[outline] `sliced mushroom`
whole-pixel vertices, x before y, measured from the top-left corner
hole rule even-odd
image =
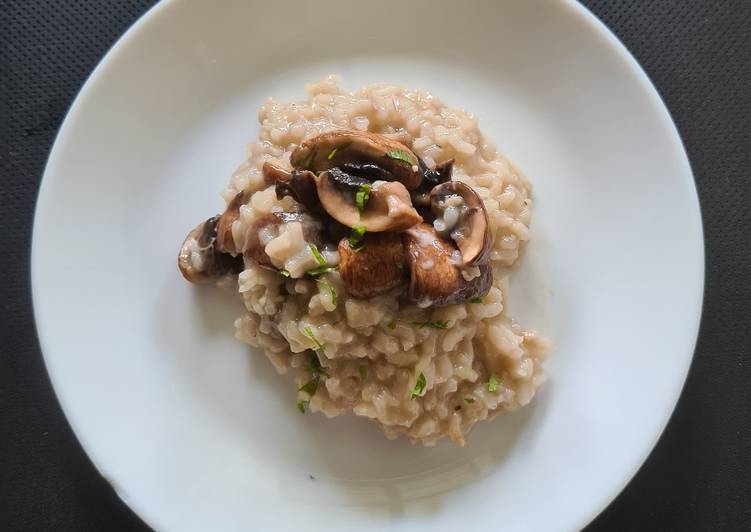
[[[451,180],[454,162],[453,158],[437,165],[431,170],[422,159],[418,157],[420,169],[425,177],[419,188],[411,192],[413,204],[424,218],[430,210],[430,193],[435,186]]]
[[[416,155],[402,143],[379,134],[342,129],[323,133],[305,141],[292,152],[290,160],[293,167],[317,173],[347,164],[370,164],[380,167],[391,175],[393,180],[399,181],[409,190],[415,190],[424,179],[419,167],[419,162]]]
[[[392,174],[380,166],[370,163],[345,163],[337,167],[351,175],[366,179],[369,181],[383,180],[381,181],[393,181],[395,180]]]
[[[274,212],[266,215],[256,220],[246,233],[244,258],[255,261],[258,265],[268,269],[277,270],[265,250],[266,245],[273,239],[279,236],[279,229],[282,224],[294,222],[301,222],[304,239],[318,246],[322,246],[322,225],[319,221],[307,214],[298,212]]]
[[[452,158],[436,165],[434,169],[428,168],[425,162],[420,157],[419,161],[421,170],[424,174],[426,180],[434,185],[440,184],[451,180],[453,169],[454,159]]]
[[[493,276],[491,267],[486,264],[478,266],[479,274],[470,280],[466,279],[461,269],[456,266],[453,256],[455,249],[452,244],[442,239],[429,224],[419,224],[402,233],[403,242],[406,250],[405,254],[409,276],[408,299],[420,305],[430,305],[441,306],[461,303],[469,299],[485,295],[491,288]]]
[[[291,171],[277,166],[267,161],[262,165],[262,175],[265,183],[268,185],[274,184],[280,182],[290,182],[292,173]]]
[[[275,190],[277,199],[281,199],[286,196],[289,196],[312,212],[316,212],[320,211],[320,206],[316,189],[315,180],[315,176],[312,172],[295,170],[289,171],[265,162],[262,168],[264,179],[268,184],[275,184]]]
[[[214,216],[192,230],[188,235],[182,245],[178,258],[178,266],[185,279],[191,282],[199,284],[209,283],[223,276],[238,273],[243,270],[243,262],[241,257],[234,257],[217,249],[217,226],[220,216]]]
[[[356,298],[369,298],[387,292],[403,283],[405,275],[403,260],[404,251],[401,237],[398,233],[390,232],[386,233],[369,233],[364,236],[361,247],[356,250],[352,249],[346,237],[341,240],[338,247],[339,257],[339,273],[347,289],[347,293]]]
[[[216,235],[217,241],[216,246],[217,250],[233,255],[237,255],[237,251],[232,234],[232,225],[238,219],[240,207],[246,203],[249,197],[248,192],[242,191],[237,193],[235,197],[229,202],[225,211],[219,218],[216,229]]]
[[[463,264],[467,266],[486,264],[490,256],[492,240],[487,214],[482,200],[470,186],[459,181],[449,181],[433,188],[430,196],[432,213],[436,216],[433,226],[440,235],[450,236],[456,244],[461,252]]]
[[[316,179],[318,197],[325,211],[333,218],[347,227],[362,226],[368,232],[397,231],[405,229],[423,220],[412,206],[409,191],[398,181],[377,181],[372,183],[369,198],[361,213],[356,204],[356,192],[361,183],[366,183],[350,176],[345,178],[347,174],[338,169],[334,169],[321,173]]]
[[[363,186],[371,184],[369,180],[359,176],[351,174],[339,167],[335,167],[325,172],[330,175],[330,177],[335,186],[344,192],[355,193]]]

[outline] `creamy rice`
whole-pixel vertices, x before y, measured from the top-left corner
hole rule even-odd
[[[527,405],[545,379],[543,363],[549,342],[517,324],[504,312],[508,268],[513,266],[528,235],[531,213],[530,184],[520,170],[500,153],[481,132],[473,115],[446,105],[430,93],[387,85],[370,86],[350,93],[341,91],[334,76],[307,87],[309,99],[288,103],[269,98],[259,111],[260,139],[248,145],[247,158],[233,175],[223,196],[228,202],[240,191],[252,192],[231,229],[238,250],[243,247],[246,233],[253,222],[272,212],[301,210],[290,196],[278,200],[273,186],[265,183],[260,170],[266,161],[289,169],[290,154],[303,140],[332,129],[345,128],[391,135],[403,141],[431,167],[454,157],[453,179],[468,183],[484,201],[494,241],[490,261],[494,274],[493,287],[480,301],[427,309],[403,302],[397,291],[369,299],[350,298],[337,271],[314,279],[293,277],[318,265],[297,222],[282,225],[278,231],[260,236],[273,264],[292,273],[289,279],[247,260],[238,283],[248,313],[235,320],[236,334],[241,341],[262,349],[279,372],[294,375],[298,388],[317,376],[319,384],[313,395],[299,391],[300,407],[330,417],[349,412],[374,420],[390,439],[404,433],[411,441],[430,445],[445,435],[461,445],[475,422]],[[325,247],[321,250],[328,263],[338,263],[336,247]],[[314,350],[318,352],[322,369],[309,373]],[[442,328],[419,325],[440,323]]]

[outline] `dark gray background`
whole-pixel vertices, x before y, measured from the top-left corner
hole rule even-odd
[[[751,530],[751,467],[749,463],[751,410],[751,265],[751,207],[751,1],[584,1],[621,38],[654,81],[676,122],[688,150],[700,194],[706,238],[707,273],[705,307],[696,355],[682,398],[662,439],[630,485],[587,530]],[[29,247],[35,198],[49,148],[66,111],[86,77],[114,41],[150,5],[150,1],[0,1],[0,168],[0,226],[2,230],[0,319],[0,530],[46,530],[117,531],[148,530],[98,475],[74,437],[51,390],[36,338],[29,294]]]

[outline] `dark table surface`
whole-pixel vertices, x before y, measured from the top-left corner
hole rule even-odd
[[[706,292],[701,330],[693,365],[679,404],[660,442],[629,486],[587,530],[751,530],[751,466],[747,453],[751,452],[751,130],[751,0],[723,1],[641,0],[583,2],[620,37],[648,73],[666,102],[685,142],[700,194],[706,241]],[[149,7],[151,1],[0,1],[0,223],[3,246],[0,255],[0,354],[0,530],[140,531],[148,529],[116,496],[90,463],[68,426],[51,388],[36,338],[30,301],[29,250],[35,198],[49,149],[66,111],[86,77],[119,35]]]

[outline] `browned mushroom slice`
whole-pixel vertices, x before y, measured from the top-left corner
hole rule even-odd
[[[408,296],[411,301],[426,306],[431,305],[440,306],[461,303],[469,299],[483,296],[489,291],[492,284],[492,270],[488,264],[478,266],[479,274],[470,280],[466,279],[460,268],[456,266],[452,257],[455,247],[441,238],[429,224],[419,224],[402,233],[403,242],[406,250],[405,254],[409,276],[409,287]]]
[[[233,256],[219,251],[216,247],[217,241],[216,229],[220,216],[214,216],[192,230],[186,238],[181,248],[178,258],[178,266],[185,279],[191,282],[199,284],[209,283],[223,276],[240,272],[243,268],[242,258]]]
[[[274,184],[278,182],[289,182],[291,178],[291,171],[285,169],[277,166],[267,161],[262,165],[262,175],[265,183],[268,185]]]
[[[377,181],[371,184],[364,180],[351,176],[336,168],[320,174],[316,179],[318,197],[325,211],[333,218],[347,227],[362,226],[368,232],[397,231],[408,228],[423,220],[413,207],[407,189],[399,182]],[[367,202],[362,202],[362,210],[358,209],[356,198],[358,187],[367,183],[370,188]]]
[[[422,159],[418,157],[420,169],[425,177],[419,188],[411,192],[413,204],[424,218],[430,210],[430,193],[435,186],[451,180],[452,173],[453,169],[454,159],[450,159],[437,165],[431,170]]]
[[[357,298],[369,298],[387,292],[401,284],[404,279],[403,248],[401,237],[398,233],[371,233],[364,236],[361,245],[357,250],[353,250],[347,238],[341,240],[338,247],[339,257],[339,273],[347,289],[347,293]]]
[[[308,170],[317,173],[347,164],[370,164],[378,166],[391,175],[393,179],[400,182],[409,190],[416,189],[424,179],[416,155],[402,143],[374,133],[342,129],[322,133],[305,141],[292,152],[290,162],[296,168]]]
[[[262,170],[264,181],[270,184],[275,184],[275,190],[277,199],[281,199],[286,196],[289,196],[312,212],[320,211],[320,207],[315,182],[315,176],[312,172],[295,170],[288,171],[265,161]]]
[[[431,210],[436,217],[433,226],[440,235],[451,236],[461,252],[463,264],[469,266],[484,264],[488,262],[491,250],[492,240],[487,214],[482,200],[470,186],[459,181],[449,181],[433,188],[430,196],[431,200]]]
[[[248,230],[246,234],[244,257],[255,262],[264,268],[277,270],[265,250],[266,245],[273,239],[279,236],[279,229],[282,224],[293,222],[300,222],[305,240],[318,246],[322,246],[322,224],[314,218],[304,213],[294,212],[276,212],[265,215],[254,222]]]
[[[229,203],[224,213],[219,218],[216,229],[216,235],[217,241],[216,246],[217,250],[234,255],[238,254],[232,234],[232,226],[239,216],[239,208],[247,202],[249,195],[246,191],[242,191],[237,193],[233,199]]]

